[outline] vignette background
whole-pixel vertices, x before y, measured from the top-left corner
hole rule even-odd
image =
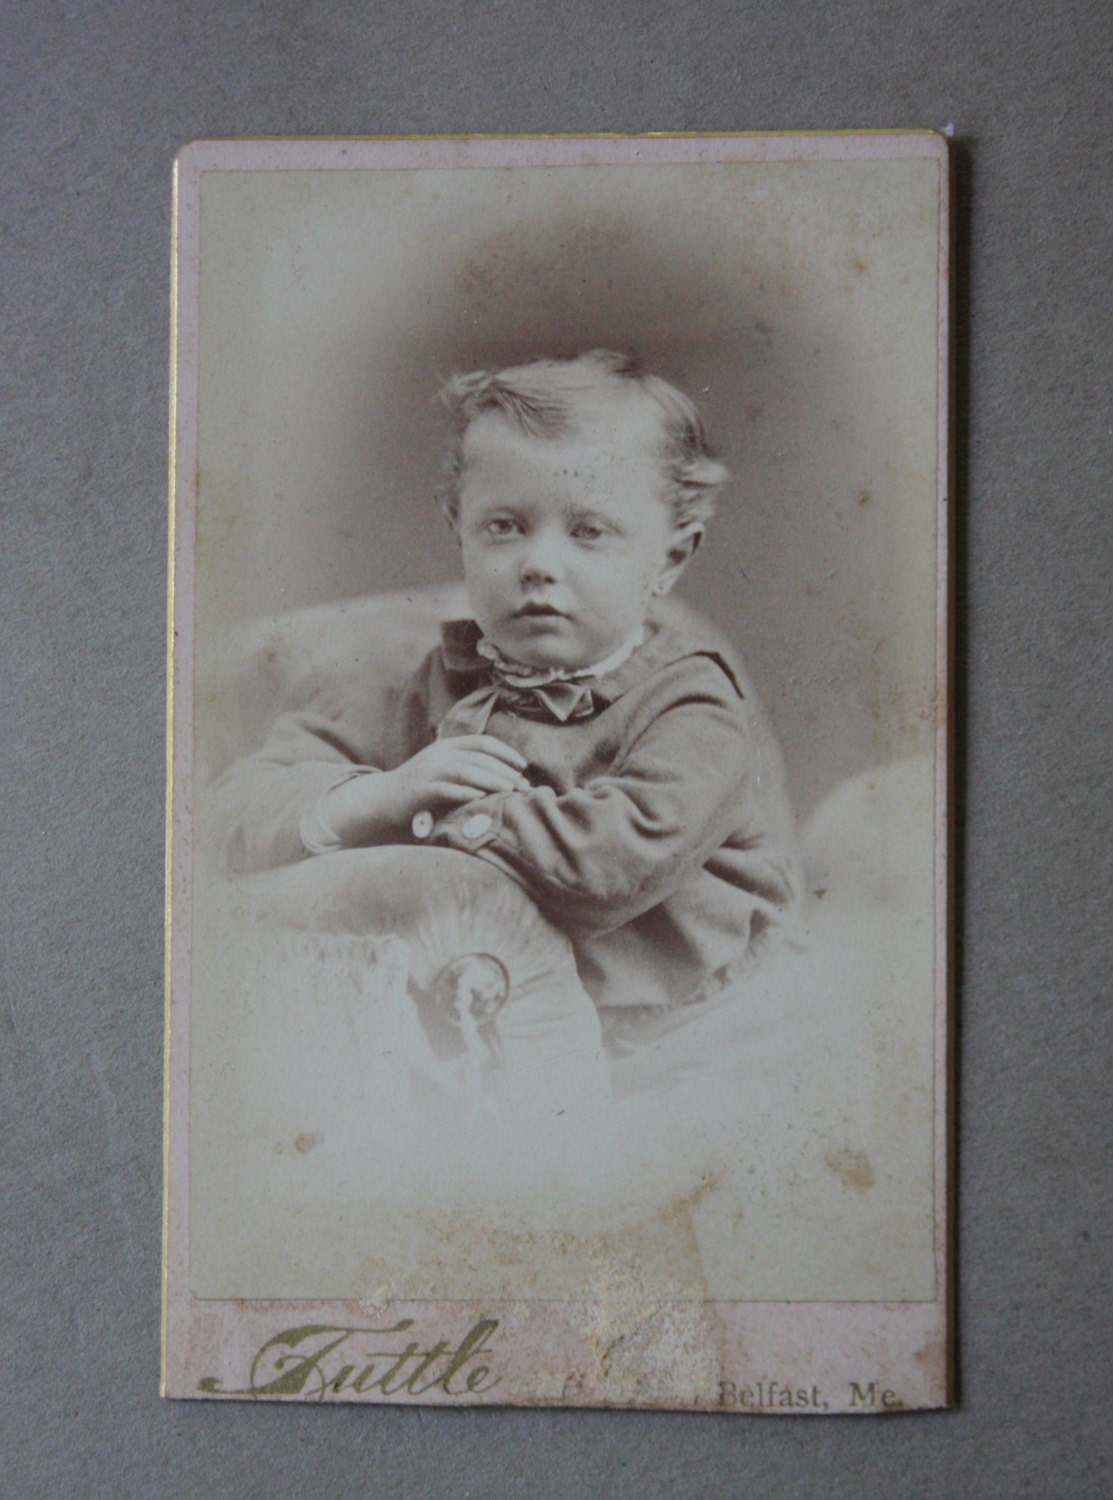
[[[438,508],[451,432],[435,393],[448,373],[603,347],[630,353],[693,396],[732,475],[706,539],[677,591],[727,633],[746,663],[780,740],[801,818],[842,779],[908,755],[933,753],[935,718],[939,171],[934,159],[819,161],[424,171],[206,172],[201,185],[196,663],[201,757],[208,734],[206,687],[235,648],[236,628],[277,612],[372,592],[459,581],[459,556]]]

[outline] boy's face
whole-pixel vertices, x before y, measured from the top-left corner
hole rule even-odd
[[[661,435],[655,414],[632,406],[605,411],[582,433],[554,439],[524,435],[498,412],[486,412],[472,422],[464,436],[457,531],[472,612],[483,632],[507,658],[538,668],[576,669],[598,663],[620,648],[645,620],[651,594],[667,592],[697,546],[703,528],[697,522],[677,529],[666,498],[665,481],[657,455]]]

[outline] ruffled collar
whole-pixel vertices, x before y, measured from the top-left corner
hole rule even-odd
[[[646,630],[643,624],[615,651],[599,662],[585,667],[570,669],[556,667],[541,669],[508,659],[495,644],[482,635],[476,640],[474,648],[477,656],[490,665],[496,675],[514,688],[533,689],[564,682],[578,682],[588,679],[601,679],[622,666],[645,641]]]
[[[652,611],[642,630],[642,641],[625,642],[619,662],[613,657],[582,670],[583,676],[576,680],[586,680],[589,673],[594,698],[601,703],[613,703],[659,669],[691,656],[708,656],[722,668],[742,698],[746,695],[743,680],[729,647],[712,627],[690,616],[675,619]],[[446,621],[441,625],[441,655],[446,672],[455,677],[478,682],[495,678],[494,663],[479,654],[478,646],[483,636],[478,624],[469,618]]]

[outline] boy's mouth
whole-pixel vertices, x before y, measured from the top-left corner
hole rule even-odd
[[[515,618],[566,618],[565,613],[552,605],[538,602],[532,602],[524,605],[515,612]]]

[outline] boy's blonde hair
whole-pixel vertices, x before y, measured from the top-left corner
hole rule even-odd
[[[464,469],[463,440],[469,424],[484,412],[497,411],[528,436],[553,439],[577,430],[577,415],[596,416],[600,394],[639,394],[658,408],[662,439],[660,456],[675,524],[707,520],[714,510],[717,493],[729,477],[727,468],[712,454],[701,418],[691,400],[676,387],[654,375],[644,373],[632,357],[606,350],[593,350],[569,360],[542,360],[498,370],[453,375],[442,386],[439,397],[455,417],[456,437],[449,463],[451,486],[445,507],[453,520],[458,510],[459,483]]]

